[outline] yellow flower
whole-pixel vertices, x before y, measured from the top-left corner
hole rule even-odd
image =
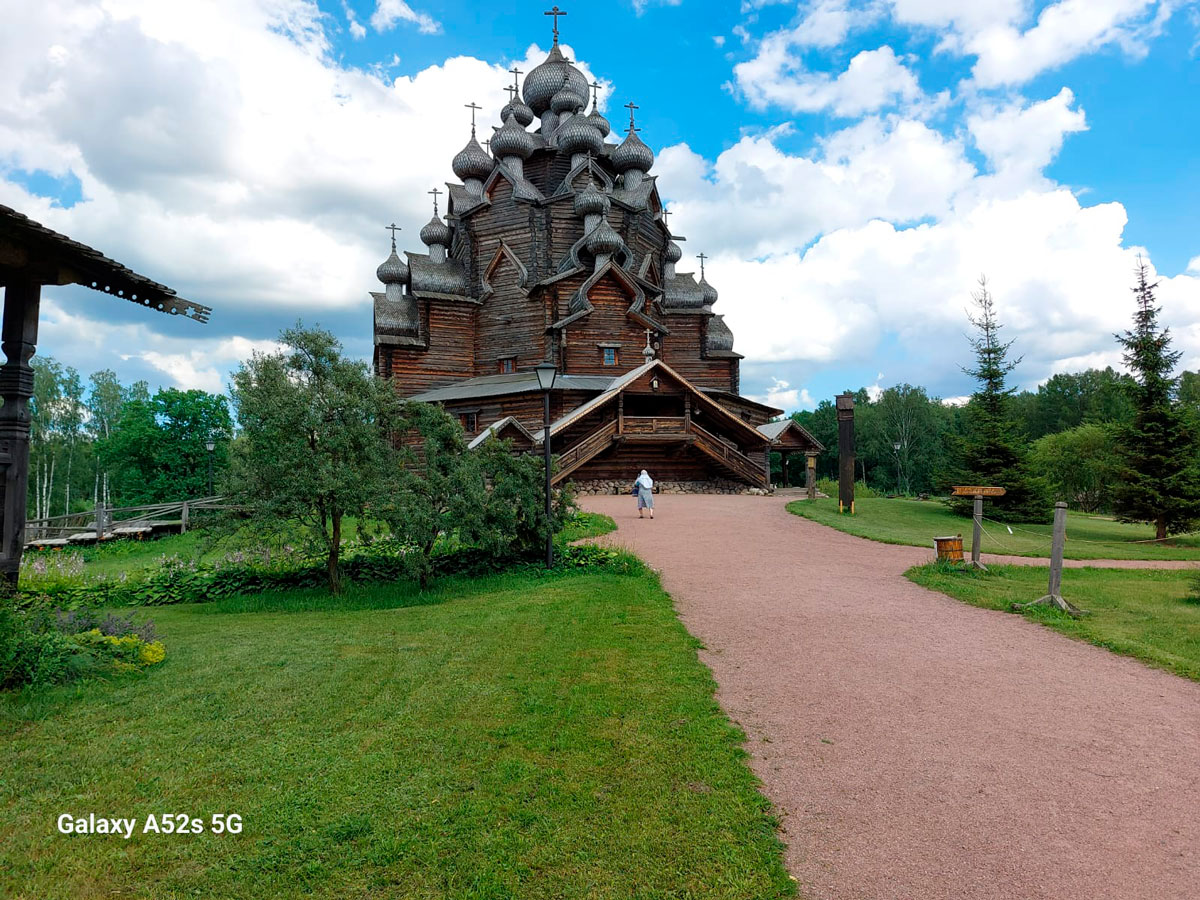
[[[142,665],[152,665],[160,663],[165,657],[165,647],[159,640],[154,642],[145,644],[140,648],[139,655],[139,660]]]

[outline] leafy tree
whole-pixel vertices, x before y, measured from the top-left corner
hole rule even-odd
[[[1014,397],[1013,414],[1031,439],[1074,428],[1085,423],[1128,423],[1133,417],[1133,408],[1129,400],[1127,388],[1130,378],[1110,367],[1102,370],[1092,369],[1078,373],[1065,373],[1052,376],[1034,392],[1024,392]]]
[[[948,427],[949,417],[939,401],[930,399],[923,388],[902,384],[884,390],[875,404],[883,452],[890,457],[893,464],[895,489],[898,493],[909,494],[931,490],[937,473],[944,464],[944,436]]]
[[[1031,452],[1031,462],[1044,474],[1054,499],[1068,502],[1087,512],[1097,512],[1111,509],[1112,488],[1117,478],[1119,467],[1112,426],[1089,423],[1061,432],[1044,436],[1036,441]]]
[[[966,433],[962,441],[960,483],[1002,486],[1007,494],[991,503],[992,517],[1008,521],[1044,522],[1049,520],[1052,508],[1044,483],[1029,472],[1025,446],[1016,432],[1009,408],[1013,390],[1006,386],[1006,378],[1022,360],[1008,358],[1013,343],[1001,341],[999,335],[1002,326],[997,319],[994,301],[984,278],[980,277],[980,289],[972,294],[977,313],[967,315],[978,336],[969,339],[976,358],[974,368],[963,368],[978,384],[965,413]],[[972,498],[952,498],[949,506],[961,515],[971,515]]]
[[[393,495],[403,469],[399,455],[388,435],[396,423],[396,402],[390,385],[373,377],[365,364],[343,358],[341,345],[328,331],[297,326],[280,334],[285,349],[271,354],[256,353],[233,374],[233,400],[241,433],[236,448],[232,478],[233,489],[263,529],[276,530],[285,523],[299,523],[309,529],[326,554],[329,589],[336,594],[342,590],[339,562],[343,523],[347,516],[363,516],[370,504]]]
[[[1133,329],[1116,336],[1124,351],[1123,358],[1135,379],[1128,392],[1135,409],[1134,422],[1118,431],[1121,475],[1114,489],[1114,510],[1121,521],[1154,523],[1157,540],[1191,528],[1200,517],[1200,473],[1197,469],[1198,440],[1194,423],[1175,398],[1176,380],[1170,375],[1182,354],[1170,349],[1171,339],[1169,329],[1158,329],[1159,310],[1154,294],[1156,283],[1149,283],[1147,265],[1139,258],[1136,272],[1137,285],[1133,288],[1136,304]]]

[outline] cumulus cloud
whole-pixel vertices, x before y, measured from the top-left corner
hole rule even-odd
[[[815,112],[829,110],[839,116],[850,117],[903,103],[914,103],[923,96],[915,75],[897,59],[891,47],[885,46],[856,54],[843,72],[834,77],[830,73],[809,71],[801,58],[791,51],[790,43],[792,32],[770,36],[761,43],[755,58],[735,65],[734,73],[737,87],[751,105],[761,109],[774,105],[793,112]]]
[[[425,13],[413,10],[405,0],[376,0],[376,7],[369,21],[373,28],[380,32],[389,31],[401,21],[416,25],[421,33],[431,34],[441,32],[442,25]]]
[[[811,409],[816,407],[811,395],[807,389],[792,388],[788,381],[772,377],[771,384],[763,395],[748,395],[751,400],[788,411],[804,408]]]

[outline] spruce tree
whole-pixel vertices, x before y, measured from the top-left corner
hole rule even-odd
[[[977,335],[969,340],[975,355],[975,366],[962,370],[975,379],[978,385],[965,412],[966,431],[961,448],[961,466],[956,481],[960,484],[998,486],[1006,488],[1005,496],[988,500],[985,514],[1000,520],[1014,522],[1048,522],[1053,510],[1046,485],[1029,471],[1027,449],[1011,414],[1010,406],[1014,390],[1006,386],[1006,378],[1021,361],[1020,357],[1009,359],[1012,342],[1001,342],[999,335],[1002,326],[997,319],[995,305],[985,277],[980,277],[979,290],[971,293],[977,313],[967,316]],[[973,502],[971,497],[951,499],[951,508],[963,515],[971,515]]]
[[[1127,389],[1135,409],[1133,423],[1117,429],[1117,450],[1121,462],[1120,477],[1114,489],[1114,509],[1120,521],[1153,523],[1158,540],[1192,528],[1200,517],[1200,472],[1197,468],[1197,435],[1192,418],[1183,410],[1176,395],[1177,381],[1171,374],[1182,354],[1170,349],[1171,339],[1169,329],[1158,329],[1159,312],[1154,293],[1157,283],[1150,283],[1147,264],[1139,257],[1135,272],[1137,283],[1133,290],[1137,306],[1133,329],[1115,337],[1124,349],[1123,358],[1134,379]]]

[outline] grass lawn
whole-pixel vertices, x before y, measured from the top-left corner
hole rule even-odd
[[[897,499],[869,498],[855,501],[855,516],[839,514],[836,499],[826,499],[794,501],[786,506],[789,512],[851,534],[886,543],[931,547],[933,537],[962,533],[966,550],[972,545],[972,524],[970,519],[954,515],[940,502]],[[1154,538],[1153,527],[1118,523],[1108,518],[1068,512],[1065,557],[1073,559],[1103,559],[1200,560],[1200,535],[1181,537],[1162,544],[1131,543]],[[1005,525],[987,521],[987,505],[985,500],[984,533],[980,552],[1035,557],[1049,557],[1051,525],[1015,525],[1011,535]]]
[[[151,611],[169,652],[165,663],[138,676],[0,697],[0,896],[19,898],[347,897],[430,898],[773,898],[793,895],[769,809],[744,761],[743,738],[713,700],[714,683],[654,575],[582,572],[442,580],[424,596],[403,585],[356,586],[335,602],[319,591],[299,591]],[[61,813],[144,818],[150,813],[239,814],[245,824],[241,835],[59,835],[55,821]]]
[[[1195,680],[1200,680],[1200,602],[1183,600],[1189,593],[1188,579],[1192,572],[1175,570],[1128,570],[1087,568],[1063,570],[1062,596],[1090,613],[1079,620],[1045,606],[1019,613],[1071,637],[1087,641]],[[936,563],[911,569],[905,574],[915,582],[977,606],[1009,611],[1012,603],[1034,601],[1047,592],[1048,568],[1024,566],[990,566],[987,574],[966,570],[948,571]]]

